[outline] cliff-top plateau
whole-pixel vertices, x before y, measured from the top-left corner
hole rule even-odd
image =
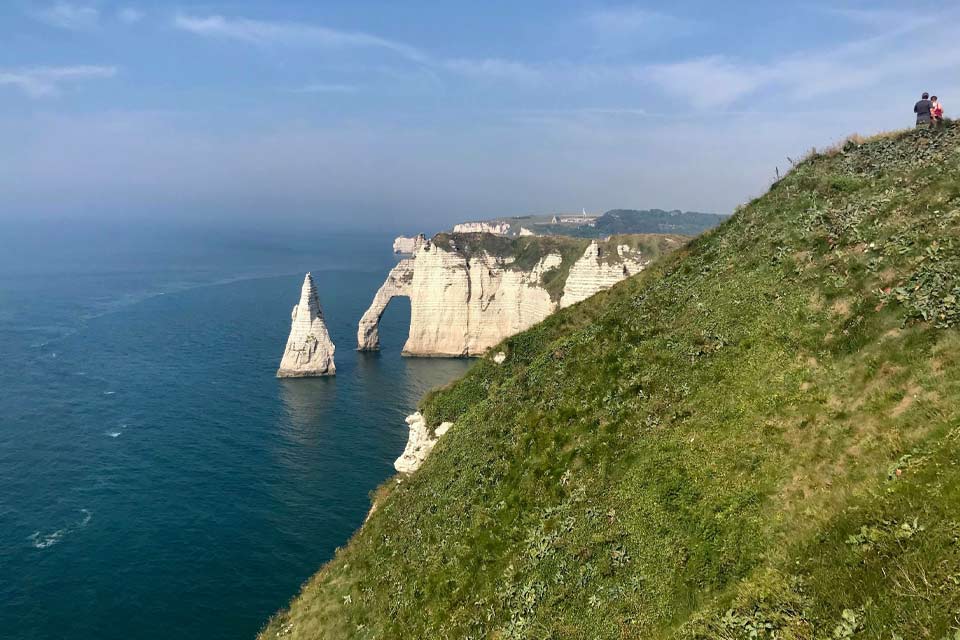
[[[491,348],[461,380],[426,396],[418,407],[428,429],[445,428],[419,469],[387,480],[372,497],[376,508],[356,534],[261,631],[261,638],[650,639],[827,638],[954,639],[960,622],[960,142],[960,127],[950,124],[940,131],[918,130],[848,141],[834,150],[813,154],[730,219],[611,288],[561,310]]]

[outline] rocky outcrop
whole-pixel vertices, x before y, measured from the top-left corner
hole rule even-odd
[[[398,472],[406,474],[412,473],[420,467],[440,438],[448,431],[453,424],[449,422],[443,423],[431,432],[424,417],[419,411],[405,418],[409,428],[408,439],[405,449],[401,456],[395,461],[394,466]]]
[[[379,321],[390,300],[396,296],[411,296],[412,285],[414,274],[414,258],[401,260],[390,272],[386,280],[377,292],[371,305],[361,318],[358,328],[358,351],[374,351],[379,349]]]
[[[414,254],[427,240],[423,234],[420,234],[415,237],[406,237],[402,236],[395,238],[393,245],[393,252],[396,254]]]
[[[307,273],[304,280],[299,303],[293,307],[291,329],[285,350],[276,377],[305,377],[335,375],[334,357],[335,347],[331,340],[324,321],[312,275]]]
[[[445,247],[428,240],[412,258],[399,261],[380,288],[358,327],[358,349],[363,351],[379,349],[378,323],[387,305],[394,296],[408,296],[411,302],[411,318],[408,338],[403,349],[404,355],[425,356],[477,356],[504,339],[539,322],[559,308],[581,300],[641,270],[650,261],[638,252],[624,245],[613,255],[605,256],[599,244],[593,242],[570,267],[566,287],[561,291],[545,285],[545,274],[555,275],[564,262],[559,252],[548,253],[527,269],[516,266],[515,256],[457,247],[454,240],[476,242],[479,236],[463,237],[453,238]],[[583,241],[564,239],[575,247],[583,247]],[[496,239],[502,243],[511,241]]]
[[[634,253],[628,245],[617,246],[617,256],[610,260],[611,256],[603,256],[599,244],[593,241],[582,257],[571,267],[560,303],[560,307],[564,308],[590,297],[599,291],[609,288],[618,282],[641,271],[646,263],[640,255]]]
[[[380,317],[392,297],[399,295],[409,296],[411,303],[411,318],[409,334],[402,352],[407,355],[456,356],[479,355],[505,337],[526,329],[550,314],[556,307],[549,294],[539,283],[543,272],[560,264],[560,255],[551,255],[544,258],[529,272],[511,268],[507,260],[484,253],[468,259],[462,252],[443,249],[429,242],[411,259],[401,261],[391,272],[361,320],[358,330],[358,349],[375,351],[379,346],[378,326]]]

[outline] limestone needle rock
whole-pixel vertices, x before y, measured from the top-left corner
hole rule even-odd
[[[307,377],[335,375],[334,357],[335,347],[331,340],[324,321],[312,275],[308,271],[304,280],[299,303],[293,307],[291,330],[278,372],[276,377]]]

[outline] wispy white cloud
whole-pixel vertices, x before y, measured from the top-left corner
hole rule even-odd
[[[141,10],[131,7],[122,7],[117,12],[117,19],[124,24],[134,24],[139,22],[143,19],[144,15]]]
[[[860,8],[824,7],[818,9],[828,16],[843,18],[853,23],[868,27],[896,31],[913,29],[934,24],[938,20],[935,16],[914,10],[878,8],[865,9]]]
[[[394,40],[363,32],[345,31],[316,25],[255,20],[240,17],[230,18],[219,15],[203,16],[192,16],[181,14],[174,17],[175,28],[201,36],[230,40],[255,45],[267,45],[337,49],[377,49],[391,53],[431,71],[445,72],[474,79],[500,80],[529,83],[539,80],[543,75],[541,70],[523,62],[499,58],[455,58],[445,59],[432,56],[420,48]]]
[[[505,112],[515,120],[523,122],[540,122],[544,123],[555,122],[567,123],[587,120],[592,121],[610,119],[636,119],[659,118],[662,114],[652,114],[645,109],[628,107],[614,106],[610,107],[593,107],[571,108],[509,110]]]
[[[767,70],[736,64],[720,56],[711,56],[682,62],[650,66],[647,71],[649,78],[668,92],[682,97],[690,102],[695,108],[713,108],[728,105],[753,92],[765,82]]]
[[[442,68],[460,75],[476,78],[517,81],[522,82],[533,82],[542,79],[543,71],[523,62],[497,58],[491,58],[473,59],[459,58],[447,60],[441,63]]]
[[[28,96],[33,98],[54,97],[60,94],[60,85],[64,83],[86,80],[111,78],[115,76],[118,68],[111,66],[78,65],[59,67],[38,67],[14,70],[0,70],[0,86],[11,86],[20,90]]]
[[[96,28],[99,24],[100,12],[96,7],[62,2],[58,2],[50,6],[31,12],[35,18],[51,26],[71,30],[83,30]]]
[[[358,91],[358,87],[354,85],[333,83],[310,83],[294,90],[295,93],[313,94],[332,93],[353,93]]]
[[[275,45],[340,49],[374,48],[390,51],[410,60],[421,62],[426,60],[426,56],[418,49],[409,45],[366,33],[339,30],[318,26],[295,23],[266,21],[241,18],[228,18],[218,15],[201,17],[180,14],[174,18],[175,28],[198,35],[239,41],[257,45]]]
[[[625,36],[647,38],[656,38],[690,32],[695,23],[689,20],[635,6],[622,6],[605,8],[589,13],[586,17],[587,24],[600,38],[608,38]]]
[[[643,75],[669,94],[688,101],[692,106],[702,109],[728,107],[752,97],[774,97],[783,103],[808,101],[826,96],[880,88],[924,74],[953,68],[960,63],[960,44],[950,36],[960,25],[956,16],[915,14],[908,18],[882,12],[857,12],[849,18],[867,22],[877,28],[871,35],[822,50],[800,51],[763,63],[746,62],[726,56],[710,56],[648,67]]]
[[[628,56],[673,39],[685,37],[697,32],[701,28],[697,22],[689,18],[676,16],[632,5],[601,8],[587,13],[582,22],[585,26],[584,40],[591,42],[594,49],[605,56]]]

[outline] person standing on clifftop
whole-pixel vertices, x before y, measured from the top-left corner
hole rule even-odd
[[[940,103],[937,96],[932,96],[931,101],[931,126],[934,128],[938,128],[942,126],[943,122],[943,108],[942,103]]]
[[[915,104],[914,111],[917,117],[916,124],[918,126],[929,126],[931,122],[931,112],[932,104],[929,98],[929,93],[924,92],[920,101]]]

